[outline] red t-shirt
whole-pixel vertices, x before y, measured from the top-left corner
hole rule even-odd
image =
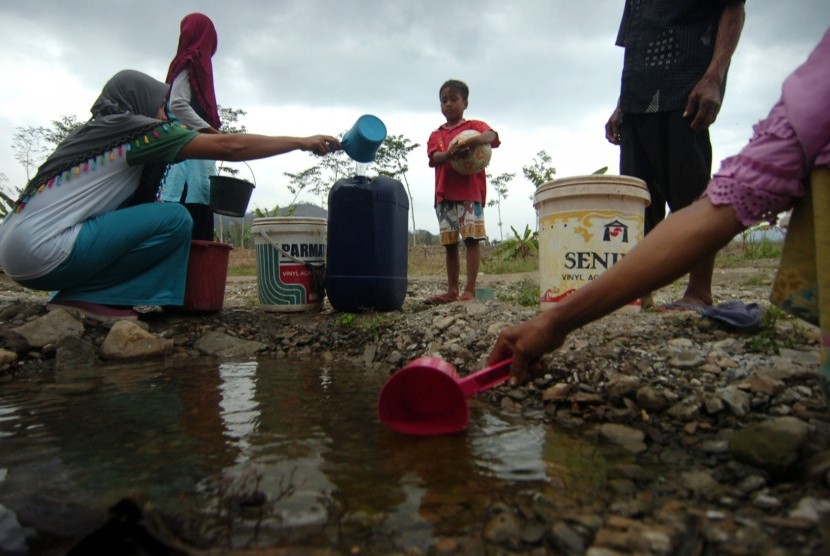
[[[486,170],[470,175],[464,175],[455,171],[449,162],[437,165],[433,162],[432,154],[438,151],[446,151],[453,138],[463,131],[473,129],[482,133],[492,130],[489,125],[482,121],[474,120],[466,120],[451,128],[446,123],[431,133],[427,145],[427,152],[430,166],[435,168],[435,205],[444,200],[453,201],[474,201],[485,205],[486,199]],[[496,148],[501,144],[498,138],[490,146]]]

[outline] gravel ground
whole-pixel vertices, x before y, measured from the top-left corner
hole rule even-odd
[[[818,330],[772,309],[759,333],[747,335],[693,312],[645,312],[611,315],[574,333],[560,350],[545,359],[546,372],[525,386],[502,385],[482,396],[487,402],[516,410],[526,417],[614,444],[636,456],[636,465],[609,470],[607,496],[589,506],[552,509],[542,501],[501,505],[483,518],[481,539],[448,541],[435,548],[436,553],[474,552],[532,554],[745,554],[749,555],[830,554],[830,414],[818,388]],[[442,290],[443,277],[411,277],[402,312],[346,315],[326,305],[320,312],[278,313],[263,310],[257,303],[257,287],[253,278],[229,278],[223,312],[206,315],[172,315],[149,307],[141,320],[154,335],[172,339],[178,356],[198,355],[196,341],[210,330],[265,344],[261,357],[349,358],[390,373],[415,357],[436,353],[453,363],[462,374],[481,367],[500,329],[534,315],[538,309],[516,304],[522,288],[538,279],[532,274],[481,277],[480,284],[493,289],[494,300],[427,306],[422,300]],[[775,261],[756,261],[742,268],[716,270],[714,291],[717,301],[736,300],[766,306]],[[23,290],[6,279],[0,281],[0,324],[8,348],[12,329],[43,315],[43,295]],[[0,370],[0,383],[53,372],[58,346],[47,345],[37,349],[22,350]],[[99,347],[108,332],[108,327],[85,322],[84,340]],[[658,304],[680,297],[682,281],[656,293]],[[675,470],[657,477],[647,471],[654,466]]]

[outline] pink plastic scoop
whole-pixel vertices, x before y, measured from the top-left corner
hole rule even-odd
[[[460,432],[467,428],[469,417],[468,398],[506,380],[510,375],[509,370],[512,359],[508,359],[461,378],[457,374],[455,367],[446,361],[436,357],[427,356],[416,359],[389,377],[381,390],[378,403],[378,414],[381,422],[396,431],[412,435],[436,435]]]

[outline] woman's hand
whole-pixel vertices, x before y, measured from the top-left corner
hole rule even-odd
[[[513,383],[524,383],[542,370],[540,363],[541,357],[546,353],[552,351],[561,345],[565,339],[566,333],[559,331],[555,324],[554,309],[550,309],[518,325],[506,329],[501,332],[493,349],[488,359],[488,365],[494,364],[512,356],[511,372]]]
[[[305,151],[310,151],[318,155],[324,155],[335,151],[340,148],[340,144],[339,140],[332,136],[324,135],[315,135],[303,139],[303,146],[300,148]]]

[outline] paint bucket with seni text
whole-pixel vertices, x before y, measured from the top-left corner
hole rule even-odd
[[[631,176],[603,175],[584,175],[554,180],[539,187],[533,198],[538,217],[540,304],[543,309],[550,308],[598,276],[628,253],[644,235],[644,210],[651,201],[645,182]],[[620,310],[626,312],[638,310],[640,301],[636,300]]]

